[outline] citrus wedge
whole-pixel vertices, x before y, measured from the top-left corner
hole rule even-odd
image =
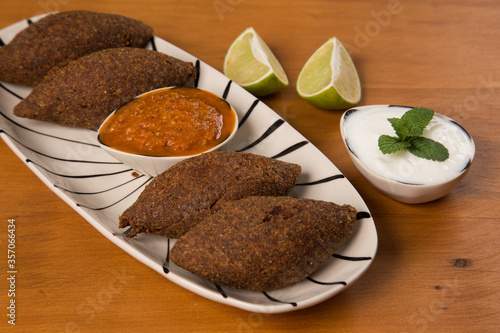
[[[308,102],[320,108],[333,110],[349,108],[357,104],[361,98],[361,87],[359,78],[353,62],[349,54],[341,42],[337,37],[333,37],[316,50],[307,61],[298,76],[296,88],[299,95]]]
[[[268,46],[251,26],[242,32],[236,39],[229,48],[224,61],[223,71],[226,76],[256,96],[262,96],[274,93],[288,86],[288,79],[284,70],[279,62]]]

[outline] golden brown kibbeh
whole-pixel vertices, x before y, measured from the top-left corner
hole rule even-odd
[[[301,167],[296,164],[281,161],[254,154],[225,151],[217,151],[203,154],[181,161],[152,180],[146,187],[134,204],[119,217],[121,229],[130,226],[134,227],[127,236],[132,237],[141,232],[153,233],[170,238],[179,238],[190,229],[219,209],[225,202],[258,195],[277,196],[287,195],[294,186],[301,171]]]
[[[226,203],[220,210],[192,229],[176,242],[170,252],[170,260],[177,265],[198,276],[223,286],[254,291],[267,291],[289,286],[304,279],[312,273],[323,263],[329,259],[351,234],[356,224],[356,209],[348,205],[341,206],[331,202],[285,196],[283,197],[250,197]]]
[[[14,107],[14,114],[18,116],[55,123],[64,126],[97,129],[100,125],[112,111],[136,96],[144,92],[161,87],[186,85],[197,75],[195,65],[156,51],[137,48],[113,48],[96,52],[73,61],[64,67],[51,70],[44,80],[34,88],[28,96]]]
[[[63,66],[70,62],[83,56],[103,49],[119,47],[142,47],[153,37],[153,29],[140,21],[119,15],[77,10],[50,14],[31,24],[26,28],[18,33],[11,42],[0,48],[0,80],[12,83],[34,86],[43,80],[44,76],[55,66]]]

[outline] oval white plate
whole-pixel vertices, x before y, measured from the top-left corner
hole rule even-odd
[[[0,135],[7,144],[47,186],[113,243],[172,282],[209,299],[249,311],[263,313],[276,313],[292,311],[308,307],[323,301],[343,290],[360,277],[370,266],[375,256],[378,242],[374,222],[367,207],[358,193],[331,161],[271,109],[219,72],[191,55],[158,37],[154,37],[145,48],[157,50],[178,58],[195,63],[199,70],[199,78],[194,86],[208,90],[228,100],[238,113],[240,121],[239,130],[231,144],[230,150],[249,152],[300,164],[303,170],[298,182],[290,195],[352,205],[358,209],[358,225],[349,240],[324,264],[308,278],[292,286],[269,292],[250,292],[221,287],[188,273],[169,262],[168,253],[175,240],[142,234],[132,239],[124,237],[123,230],[118,228],[118,216],[134,202],[151,178],[144,175],[134,177],[130,168],[114,159],[102,150],[96,141],[94,131],[83,129],[68,128],[48,123],[16,117],[12,112],[14,106],[31,91],[28,87],[0,82]],[[42,17],[38,16],[0,30],[0,45],[7,44],[20,30]]]

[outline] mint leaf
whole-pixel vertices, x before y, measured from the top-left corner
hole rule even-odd
[[[421,136],[425,128],[430,122],[434,115],[434,111],[430,109],[424,108],[413,108],[405,113],[401,118],[401,122],[403,123],[405,128],[407,131],[406,133],[408,137],[411,136]]]
[[[417,156],[426,159],[436,161],[445,161],[449,157],[449,153],[446,147],[440,143],[425,137],[415,137],[410,140],[410,147],[408,147],[408,151]]]
[[[407,136],[408,130],[404,123],[403,122],[400,118],[388,118],[388,120],[391,124],[397,135],[401,140],[405,140]]]
[[[423,131],[433,117],[434,111],[430,109],[424,108],[414,108],[409,110],[400,118],[388,118],[388,120],[391,124],[397,135],[401,140],[406,140],[411,137],[415,136],[419,136],[423,134]]]
[[[402,141],[399,137],[395,137],[387,135],[381,135],[378,140],[378,145],[380,150],[385,154],[389,154],[394,153],[402,149],[407,148],[410,146],[410,142]]]
[[[435,161],[444,161],[449,157],[449,153],[446,147],[439,143],[430,139],[421,136],[424,130],[432,119],[434,115],[434,111],[427,108],[418,107],[409,110],[400,118],[388,118],[388,119],[396,133],[397,137],[386,135],[381,135],[378,140],[379,149],[385,154],[394,153],[402,149],[407,148],[413,154],[419,157]]]

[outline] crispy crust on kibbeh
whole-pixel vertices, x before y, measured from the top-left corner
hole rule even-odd
[[[220,210],[192,229],[176,242],[170,252],[170,261],[198,276],[223,286],[256,291],[268,291],[288,286],[304,279],[330,258],[352,233],[356,223],[356,209],[348,205],[339,206],[334,203],[309,199],[286,197],[249,197],[236,201],[228,202]]]
[[[30,86],[34,86],[43,80],[44,76],[55,66],[63,66],[71,61],[93,52],[108,48],[123,47],[142,47],[153,37],[153,29],[142,22],[120,15],[100,13],[79,10],[51,14],[31,24],[16,35],[12,41],[0,49],[0,80],[8,82]]]
[[[55,123],[64,126],[97,129],[100,125],[112,111],[136,96],[144,92],[161,87],[187,85],[197,74],[194,65],[156,51],[137,48],[113,48],[92,53],[73,61],[64,67],[51,70],[44,80],[34,88],[28,96],[15,106],[14,114],[18,116]]]
[[[126,235],[132,237],[141,232],[153,233],[170,238],[179,238],[194,226],[210,215],[226,202],[256,195],[279,196],[288,194],[295,184],[301,171],[301,167],[296,164],[281,161],[254,154],[225,151],[219,151],[202,154],[182,161],[172,167],[156,177],[148,184],[135,203],[120,216],[120,228],[132,226],[133,230]]]

